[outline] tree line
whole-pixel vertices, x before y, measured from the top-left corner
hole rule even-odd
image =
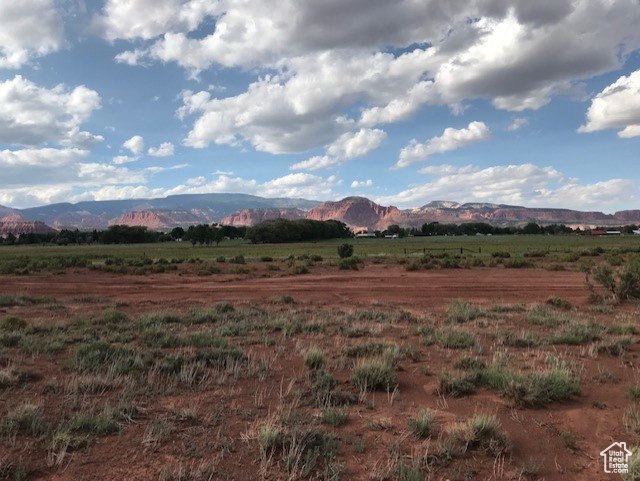
[[[353,237],[353,233],[344,223],[335,220],[319,221],[304,219],[298,220],[276,219],[265,221],[250,228],[211,224],[192,225],[187,228],[177,227],[168,232],[155,231],[142,226],[115,225],[103,230],[84,231],[64,229],[58,232],[48,233],[27,233],[17,236],[10,234],[4,239],[0,237],[0,245],[43,244],[63,245],[78,244],[123,244],[168,242],[181,240],[196,245],[217,245],[225,239],[243,238],[253,243],[274,243],[297,242]],[[501,227],[479,222],[459,224],[443,224],[436,222],[422,224],[421,228],[404,228],[394,224],[381,231],[374,231],[377,237],[395,235],[399,237],[416,236],[500,235],[535,234],[553,235],[582,233],[581,229],[575,229],[561,224],[541,225],[532,222],[520,227]],[[633,224],[617,227],[601,228],[605,230],[618,230],[624,234],[630,234],[639,229],[638,225]]]

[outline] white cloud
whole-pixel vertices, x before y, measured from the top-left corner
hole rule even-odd
[[[143,137],[139,136],[138,134],[123,142],[122,146],[127,149],[135,155],[140,155],[144,150],[145,145]]]
[[[214,98],[206,91],[195,93],[189,91],[183,92],[183,106],[176,112],[182,120],[189,115],[198,114],[193,126],[183,143],[189,147],[204,148],[211,143],[237,145],[247,140],[256,150],[273,153],[294,153],[329,144],[345,133],[353,130],[354,121],[345,117],[343,110],[355,101],[385,105],[400,92],[405,92],[419,80],[424,71],[423,59],[431,55],[421,50],[396,57],[385,52],[372,55],[359,52],[327,52],[315,57],[292,59],[288,71],[280,75],[264,77],[251,84],[245,93],[221,99]]]
[[[65,149],[44,148],[38,149],[4,150],[0,151],[0,166],[2,189],[12,186],[26,186],[69,181],[74,178],[77,165],[89,155],[89,151],[80,149]]]
[[[483,167],[473,166],[456,167],[445,165],[422,169],[426,173],[431,174],[435,177],[431,182],[415,185],[394,195],[377,198],[379,203],[411,207],[423,204],[434,199],[444,199],[462,202],[492,202],[533,207],[562,207],[582,210],[589,209],[601,209],[606,206],[613,206],[636,198],[634,192],[638,190],[632,181],[623,179],[613,179],[592,184],[585,184],[576,179],[567,178],[553,167],[542,167],[530,164]]]
[[[197,177],[191,178],[186,181],[187,185],[195,186],[199,186],[205,183],[207,179],[203,176],[199,176]]]
[[[480,36],[444,60],[435,77],[435,83],[444,100],[449,103],[476,97],[492,98],[495,108],[517,111],[538,108],[548,103],[551,96],[569,89],[572,82],[622,67],[624,56],[640,46],[640,30],[636,27],[639,15],[637,2],[630,0],[576,0],[540,3],[537,22],[531,22],[525,4],[531,6],[534,2],[518,2],[516,9],[506,8],[498,15],[481,17],[467,26],[459,27],[463,30],[475,29]],[[559,14],[550,15],[554,10],[554,4],[562,7]]]
[[[86,148],[100,142],[104,138],[80,130],[79,126],[87,120],[95,110],[99,109],[101,100],[98,93],[84,86],[78,86],[71,90],[62,84],[50,89],[40,87],[19,75],[0,83],[0,144],[32,146],[52,142],[71,147],[77,146]]]
[[[80,194],[74,195],[71,199],[72,202],[88,201],[119,200],[127,199],[148,198],[161,197],[165,195],[165,190],[161,188],[152,188],[142,185],[110,185],[96,189],[84,191]]]
[[[491,133],[488,127],[482,122],[474,121],[469,124],[467,128],[459,129],[447,128],[441,136],[432,138],[423,144],[418,143],[414,138],[410,144],[401,150],[396,167],[400,168],[425,159],[434,154],[443,153],[461,148],[471,144],[487,140],[491,137]]]
[[[356,188],[369,187],[373,185],[373,183],[372,179],[368,179],[363,181],[354,180],[351,184],[351,188]]]
[[[343,134],[326,148],[326,155],[322,156],[315,156],[307,160],[295,164],[291,166],[291,170],[318,170],[336,166],[347,160],[364,156],[377,148],[386,137],[386,133],[378,129],[361,129],[356,132],[347,132]]]
[[[298,197],[314,199],[325,199],[333,195],[333,188],[341,184],[341,181],[334,176],[330,176],[326,178],[306,173],[295,173],[260,183],[253,179],[245,179],[241,177],[231,177],[227,175],[219,175],[211,181],[207,182],[201,177],[189,179],[185,185],[179,185],[165,191],[164,195],[209,193],[213,192],[224,193],[230,193],[243,192],[268,197]]]
[[[5,0],[0,3],[0,68],[9,68],[16,69],[21,67],[33,57],[38,57],[59,50],[64,40],[64,34],[62,20],[56,10],[53,0],[23,0],[17,1]]]
[[[528,124],[528,120],[526,118],[520,117],[516,117],[518,118],[514,118],[510,125],[507,128],[508,131],[515,131],[520,130],[520,129]]]
[[[0,192],[0,204],[7,205],[17,208],[23,208],[59,202],[64,202],[69,200],[69,196],[71,192],[71,187],[64,185],[39,185],[36,190],[31,186],[27,187],[11,188],[3,188]]]
[[[164,157],[173,156],[175,147],[171,142],[163,142],[157,147],[152,147],[148,149],[148,155],[155,157]]]
[[[625,138],[640,136],[640,69],[627,76],[622,76],[615,82],[607,87],[594,98],[587,113],[587,122],[577,130],[580,132],[593,132],[610,128],[621,129],[617,136]]]
[[[139,171],[133,171],[125,167],[118,167],[109,164],[93,163],[83,163],[78,165],[78,184],[91,185],[119,184],[136,183],[142,183],[146,182],[144,174]]]
[[[339,182],[335,176],[331,176],[325,179],[318,176],[306,173],[293,173],[261,184],[257,190],[258,194],[267,197],[272,197],[309,198],[313,199],[318,198],[325,198],[331,195],[332,189]]]
[[[139,49],[134,49],[136,50],[122,52],[116,55],[114,59],[118,63],[125,64],[131,66],[141,65],[146,65],[145,58],[146,52]]]
[[[112,163],[118,165],[134,162],[140,159],[136,156],[121,155],[117,155],[119,156],[114,156],[112,159]]]
[[[405,95],[395,98],[385,105],[368,108],[361,113],[360,124],[364,126],[370,126],[393,123],[407,119],[416,112],[425,103],[429,101],[436,101],[432,81],[421,81],[410,88]]]
[[[150,39],[169,31],[175,31],[188,32],[196,29],[201,22],[208,16],[215,15],[219,9],[218,3],[205,0],[107,0],[100,15],[96,15],[93,20],[93,27],[105,38],[110,41],[118,39]]]

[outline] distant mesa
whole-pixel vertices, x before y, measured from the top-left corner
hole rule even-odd
[[[33,233],[34,234],[44,234],[57,232],[56,230],[39,221],[27,221],[19,214],[13,213],[0,218],[0,237],[6,237],[11,234],[17,237],[21,235]]]
[[[420,228],[423,224],[434,222],[456,224],[472,222],[483,222],[498,226],[522,226],[532,221],[541,225],[562,224],[569,226],[613,226],[625,224],[640,224],[640,210],[628,210],[609,214],[593,211],[588,212],[557,208],[535,208],[489,203],[459,203],[454,201],[436,200],[422,206],[403,210],[393,206],[382,206],[364,197],[348,197],[338,201],[319,202],[304,199],[268,198],[243,194],[193,194],[154,199],[136,199],[55,204],[26,209],[16,209],[0,206],[0,235],[6,236],[10,232],[15,235],[31,232],[51,232],[57,229],[103,230],[112,225],[144,226],[156,230],[164,230],[196,224],[217,222],[237,226],[251,226],[264,221],[281,218],[285,219],[340,220],[356,231],[384,230],[391,225]]]

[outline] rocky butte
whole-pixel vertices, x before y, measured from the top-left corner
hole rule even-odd
[[[99,201],[76,204],[56,204],[20,210],[0,206],[0,222],[4,222],[4,235],[11,231],[15,236],[22,232],[47,232],[47,223],[58,229],[78,229],[82,230],[105,229],[110,225],[121,224],[133,226],[145,226],[151,229],[168,230],[178,226],[185,227],[195,224],[218,222],[236,226],[251,226],[264,221],[278,218],[324,220],[335,219],[343,222],[356,231],[367,230],[383,230],[390,225],[420,228],[423,224],[433,222],[457,224],[471,222],[482,222],[500,226],[522,226],[532,221],[541,225],[562,224],[573,227],[617,226],[628,224],[640,224],[640,210],[627,210],[610,214],[594,211],[581,211],[558,208],[536,208],[488,203],[459,203],[451,201],[434,201],[422,206],[403,210],[393,206],[383,206],[363,197],[348,197],[338,201],[321,202],[302,199],[273,199],[241,194],[199,194],[174,196],[158,199],[134,199],[119,201]]]

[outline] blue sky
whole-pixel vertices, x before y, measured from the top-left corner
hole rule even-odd
[[[0,2],[0,205],[23,208],[47,203],[163,196],[182,193],[233,192],[327,200],[360,194],[386,205],[415,208],[432,200],[475,201],[607,211],[638,208],[640,133],[640,7],[638,0],[328,0],[321,2],[293,0],[25,0],[21,2]]]

